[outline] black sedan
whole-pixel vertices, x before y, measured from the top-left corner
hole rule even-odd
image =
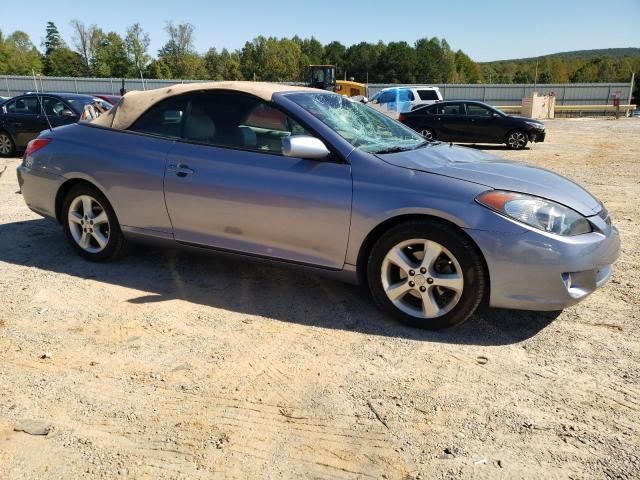
[[[97,101],[103,110],[111,109],[111,104],[101,99],[88,95],[62,93],[58,94],[46,93],[40,95],[29,93],[12,98],[0,105],[0,157],[6,157],[14,155],[16,151],[24,149],[29,141],[37,137],[41,131],[49,128],[49,123],[54,127],[74,123],[81,119],[87,105],[94,105]]]
[[[540,121],[525,117],[507,115],[499,110],[482,102],[458,100],[441,102],[401,114],[399,120],[419,133],[428,140],[435,140],[466,143],[504,143],[509,149],[522,149],[530,142],[543,142],[545,138],[544,124]]]

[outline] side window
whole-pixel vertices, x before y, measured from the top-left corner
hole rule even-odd
[[[13,101],[7,102],[4,106],[6,113],[16,113],[16,108],[17,100],[15,100]]]
[[[418,94],[421,100],[430,101],[439,100],[438,96],[435,90],[429,89],[425,89],[423,90],[418,90]]]
[[[151,134],[171,138],[180,138],[185,120],[186,106],[187,101],[185,97],[174,97],[163,101],[153,106],[142,115],[129,129],[132,131]]]
[[[440,105],[440,113],[444,115],[464,115],[464,108],[462,104],[448,104],[444,105]]]
[[[183,138],[188,141],[210,144],[215,146],[255,150],[280,154],[282,150],[282,138],[293,135],[308,135],[307,131],[297,122],[270,104],[248,95],[207,93],[194,95],[190,101],[184,128]]]
[[[475,104],[466,104],[466,107],[467,115],[478,116],[491,116],[492,112],[487,108],[483,106]]]
[[[64,109],[69,109],[62,101],[54,98],[48,97],[43,97],[43,104],[45,113],[49,116],[62,116],[61,113]]]
[[[383,92],[380,96],[377,103],[382,104],[391,103],[396,101],[396,91],[386,91],[388,92]]]
[[[19,98],[14,101],[7,104],[5,106],[7,113],[20,114],[39,114],[39,105],[38,100],[34,97],[25,97],[23,98]]]
[[[287,130],[287,118],[285,114],[278,110],[263,103],[258,103],[251,111],[243,123],[247,126],[258,129],[285,131]]]

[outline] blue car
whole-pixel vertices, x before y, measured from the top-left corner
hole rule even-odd
[[[432,330],[465,321],[483,301],[494,307],[557,311],[581,301],[608,280],[620,248],[620,238],[604,206],[582,187],[555,173],[474,150],[426,140],[406,126],[365,105],[333,93],[312,89],[251,82],[217,82],[179,85],[164,89],[127,93],[118,105],[95,120],[47,130],[29,144],[17,173],[24,200],[33,211],[60,223],[73,250],[89,261],[107,261],[124,253],[129,242],[148,242],[279,263],[365,285],[378,306],[409,325]]]

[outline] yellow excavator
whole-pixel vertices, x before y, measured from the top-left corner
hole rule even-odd
[[[309,87],[332,91],[345,96],[352,97],[360,96],[367,97],[367,85],[353,81],[341,80],[336,80],[336,69],[334,65],[309,65],[310,77]]]

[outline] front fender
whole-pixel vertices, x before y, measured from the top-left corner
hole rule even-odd
[[[515,234],[525,233],[526,229],[514,222],[509,221],[477,203],[474,199],[489,188],[486,186],[441,175],[394,166],[378,160],[371,160],[360,154],[352,156],[354,187],[350,235],[345,262],[356,266],[360,251],[368,236],[380,226],[392,219],[405,216],[428,216],[445,220],[462,229],[472,229]],[[367,168],[366,162],[379,161],[375,168]]]

